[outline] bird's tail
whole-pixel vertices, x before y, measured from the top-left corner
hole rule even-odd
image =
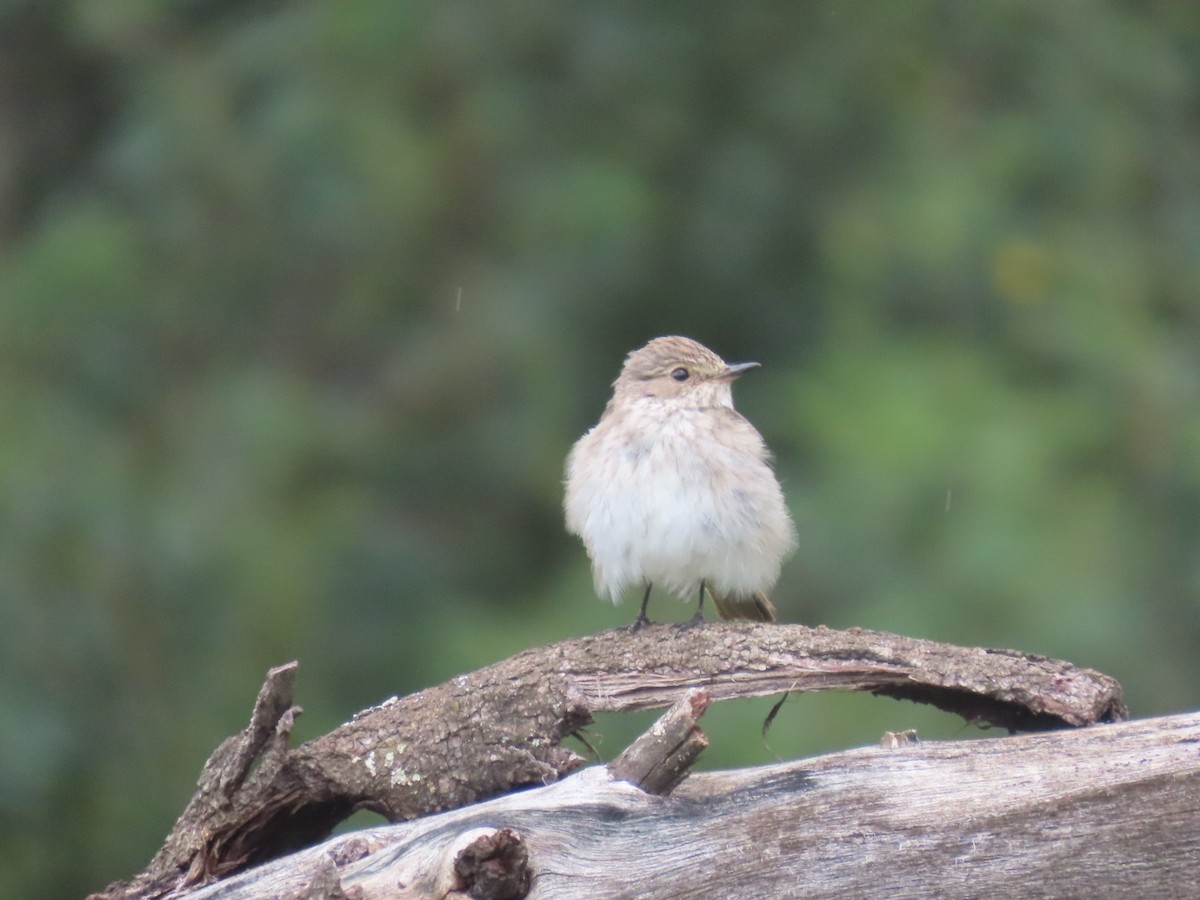
[[[740,620],[764,622],[777,622],[776,609],[764,592],[758,591],[748,595],[736,595],[732,593],[720,596],[705,585],[719,616],[726,620]]]

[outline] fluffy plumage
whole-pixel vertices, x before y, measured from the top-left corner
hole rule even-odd
[[[578,441],[567,459],[565,509],[568,530],[582,538],[591,560],[597,591],[617,602],[630,587],[655,585],[684,599],[699,595],[702,583],[708,588],[722,617],[774,620],[774,610],[765,594],[777,581],[782,561],[795,545],[794,528],[769,460],[769,452],[756,428],[733,408],[731,382],[754,363],[730,366],[703,345],[684,337],[662,337],[629,354],[614,385],[614,393],[598,424]]]

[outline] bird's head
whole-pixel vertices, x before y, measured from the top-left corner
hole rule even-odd
[[[731,384],[740,374],[759,365],[756,361],[729,365],[702,344],[684,336],[657,337],[641,348],[629,354],[614,385],[614,399],[646,397],[661,399],[677,398],[686,406],[733,406]]]

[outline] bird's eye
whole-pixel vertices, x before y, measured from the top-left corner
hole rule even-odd
[[[678,382],[686,381],[690,376],[688,369],[683,367],[678,367],[671,372],[670,374],[673,379]]]

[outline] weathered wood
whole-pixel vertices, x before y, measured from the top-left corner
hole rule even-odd
[[[300,712],[292,703],[298,664],[293,662],[270,669],[257,697],[247,728],[223,742],[206,763],[193,796],[150,868],[160,868],[179,858],[190,858],[190,865],[185,880],[189,884],[207,881],[255,857],[264,858],[260,849],[253,844],[254,832],[247,829],[231,830],[220,843],[210,842],[202,829],[218,817],[245,784],[255,763],[261,762],[259,777],[270,777],[281,765],[287,752],[287,743],[295,718]]]
[[[1047,734],[907,745],[896,750],[871,747],[751,770],[692,774],[668,798],[650,795],[594,766],[557,783],[409,823],[357,832],[190,894],[190,900],[240,900],[298,890],[351,848],[348,861],[338,865],[339,888],[361,900],[445,897],[458,849],[502,826],[520,834],[534,872],[530,898],[561,900],[645,897],[984,897],[1195,898],[1200,893],[1200,713]]]
[[[534,873],[529,861],[527,848],[521,835],[511,829],[504,828],[479,836],[456,854],[454,862],[455,891],[468,896],[473,900],[518,900],[527,896],[531,888]]]
[[[702,687],[715,699],[766,695],[785,691],[842,690],[865,691],[937,705],[972,721],[1031,731],[1125,718],[1119,683],[1104,675],[1063,662],[1011,651],[958,647],[858,629],[842,631],[793,625],[716,623],[688,629],[658,624],[633,633],[620,630],[537,648],[430,689],[368,709],[330,733],[290,750],[285,745],[297,709],[290,706],[291,667],[283,667],[245,732],[222,745],[205,766],[196,796],[149,868],[130,883],[111,886],[102,897],[154,897],[241,869],[321,840],[354,809],[368,808],[395,822],[471,804],[516,788],[552,782],[582,766],[583,760],[560,741],[591,721],[593,713],[668,706],[689,688]]]
[[[610,763],[608,768],[613,777],[628,781],[649,793],[663,795],[670,793],[687,774],[689,768],[708,744],[706,737],[698,727],[697,721],[708,708],[710,697],[706,691],[693,689],[678,701],[643,734]]]

